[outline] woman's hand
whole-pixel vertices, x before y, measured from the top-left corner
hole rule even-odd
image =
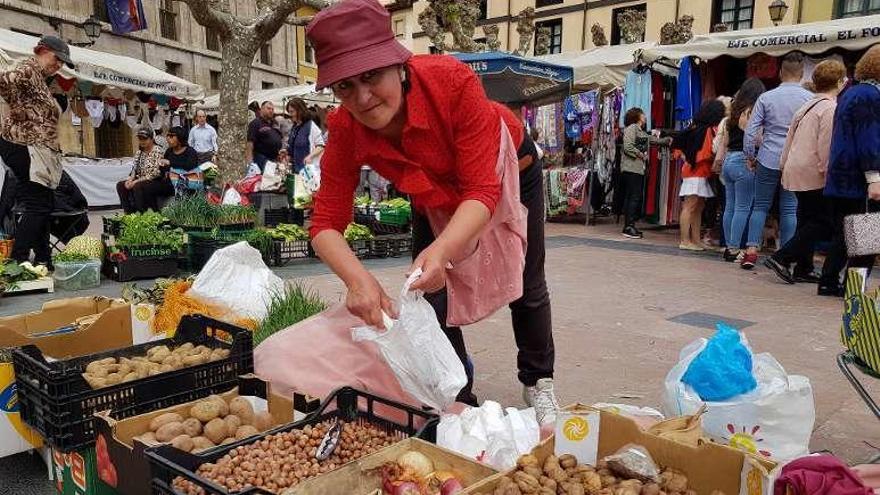
[[[346,298],[346,306],[350,313],[362,319],[368,325],[380,329],[385,329],[383,312],[392,318],[398,318],[393,302],[375,278],[368,274],[349,286]]]
[[[412,265],[410,271],[411,274],[415,269],[421,268],[422,274],[411,286],[411,290],[421,290],[427,293],[437,292],[443,289],[446,284],[446,273],[452,257],[448,254],[444,245],[437,241],[435,241],[420,253]]]

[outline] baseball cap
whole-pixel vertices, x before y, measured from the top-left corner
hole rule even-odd
[[[54,53],[62,62],[70,68],[74,68],[75,66],[70,57],[70,52],[68,44],[58,37],[51,35],[44,35],[38,43],[38,46],[44,46]]]
[[[358,75],[371,70],[404,63],[412,56],[411,52],[398,42],[391,27],[390,14],[377,0],[344,0],[318,12],[307,28],[307,35],[310,39],[315,50],[318,72],[316,88],[320,90],[346,78]]]
[[[154,136],[153,130],[149,127],[145,126],[144,127],[140,127],[137,132],[137,137],[140,138],[153,138]]]

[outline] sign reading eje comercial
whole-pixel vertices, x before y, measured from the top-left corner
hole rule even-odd
[[[836,41],[844,41],[860,39],[875,38],[880,37],[880,26],[873,26],[857,29],[840,30],[833,33],[803,33],[795,35],[780,35],[760,36],[736,39],[728,41],[728,48],[732,49],[792,45],[802,45],[826,43]]]

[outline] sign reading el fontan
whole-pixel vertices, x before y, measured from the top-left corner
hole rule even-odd
[[[735,49],[745,48],[817,44],[839,41],[873,38],[880,38],[880,26],[871,26],[858,29],[839,30],[834,33],[817,32],[813,33],[802,33],[794,35],[776,35],[758,36],[735,39],[728,41],[728,48]]]

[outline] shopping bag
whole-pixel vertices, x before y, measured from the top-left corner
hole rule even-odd
[[[416,269],[407,280],[401,292],[399,303],[400,307],[399,317],[395,322],[386,317],[386,329],[382,332],[370,327],[359,327],[352,330],[352,338],[356,341],[372,341],[376,343],[404,390],[423,403],[439,411],[443,411],[454,402],[457,395],[467,382],[464,367],[448,339],[442,331],[433,307],[424,299],[422,291],[414,291],[409,288],[421,275],[421,269]]]
[[[845,301],[840,332],[842,344],[874,371],[880,373],[880,310],[878,310],[878,297],[880,297],[880,288],[876,289],[870,293],[865,292],[867,269],[860,268],[847,270]]]
[[[449,414],[443,415],[437,429],[437,444],[462,455],[489,465],[501,471],[513,468],[519,456],[529,453],[540,441],[540,429],[533,408],[522,410],[511,408],[503,410],[497,402],[486,401],[479,407],[469,407],[460,414]]]
[[[718,322],[716,334],[711,337],[702,351],[691,363],[682,378],[683,383],[692,386],[702,400],[722,401],[754,390],[757,385],[752,373],[753,364],[751,351],[744,345],[741,334],[731,327]]]
[[[753,374],[757,382],[757,388],[750,392],[733,397],[725,401],[705,402],[708,411],[702,416],[703,430],[712,440],[757,455],[784,462],[807,454],[815,418],[815,408],[811,384],[806,377],[787,374],[779,362],[768,353],[761,353],[753,356]],[[670,371],[665,379],[664,402],[664,414],[671,417],[695,414],[704,403],[692,387],[682,383],[681,379],[693,360],[700,354],[707,344],[707,339],[699,339],[686,346],[681,352],[679,361]],[[743,337],[743,342],[748,346],[747,340]]]

